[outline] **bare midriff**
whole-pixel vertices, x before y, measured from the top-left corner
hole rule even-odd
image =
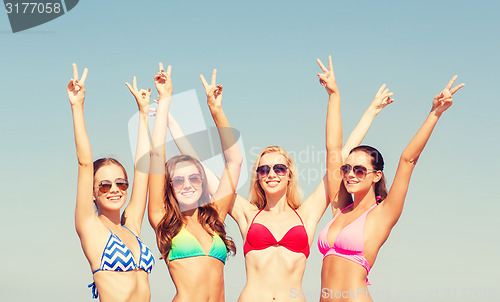
[[[139,269],[125,272],[111,271],[99,271],[94,274],[94,281],[98,291],[100,302],[117,302],[150,301],[151,296],[148,275],[145,271]]]
[[[298,297],[296,293],[302,291],[302,279],[304,274],[306,263],[306,258],[304,254],[291,251],[282,246],[274,246],[261,250],[253,250],[248,253],[245,258],[247,282],[237,302],[249,302],[260,301],[264,302],[271,301],[277,301],[281,302],[288,301],[301,302],[305,301],[304,297]]]
[[[321,273],[321,295],[320,302],[340,302],[367,302],[372,300],[368,291],[366,282],[367,272],[364,267],[350,260],[335,255],[331,255],[324,258]]]
[[[213,302],[224,302],[224,276],[223,272],[224,266],[223,262],[211,256],[200,256],[173,260],[168,263],[169,271],[176,288],[177,292],[172,302],[190,302],[194,301]]]

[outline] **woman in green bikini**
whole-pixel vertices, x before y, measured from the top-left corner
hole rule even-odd
[[[172,94],[171,67],[165,72],[160,62],[160,70],[155,77],[155,84],[159,94],[158,105],[152,138],[153,147],[149,185],[150,198],[148,207],[149,221],[156,233],[157,243],[162,257],[166,262],[177,291],[173,301],[179,302],[184,301],[224,301],[224,287],[223,268],[228,253],[235,252],[235,244],[226,234],[223,222],[227,213],[222,211],[233,200],[240,172],[242,157],[235,139],[231,131],[224,131],[231,128],[221,107],[222,95],[222,85],[216,85],[216,69],[213,73],[211,84],[208,84],[202,75],[201,79],[206,91],[208,104],[213,118],[218,129],[225,158],[225,168],[218,188],[210,198],[205,172],[200,162],[191,156],[183,155],[174,157],[165,164],[165,143],[168,120],[168,113]]]

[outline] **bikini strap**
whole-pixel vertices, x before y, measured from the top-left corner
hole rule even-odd
[[[132,233],[135,237],[140,238],[138,236],[127,227],[124,225],[122,225],[122,226]]]
[[[350,204],[341,210],[341,212],[342,212],[349,207],[353,205],[353,203]]]
[[[291,207],[294,212],[296,213],[300,220],[303,226],[305,226],[300,216],[297,212],[293,207]]]
[[[90,284],[89,283],[88,288],[91,288],[93,297],[93,299],[97,299],[98,297],[98,293],[97,288],[95,284],[95,282],[94,282]]]
[[[329,224],[331,225],[332,222],[333,224],[333,222],[344,210],[353,205],[353,203],[350,204],[344,208],[334,216],[332,220],[331,220]]]
[[[261,209],[254,217],[251,223],[252,224],[253,224],[256,217],[261,213],[263,209]]]
[[[365,213],[367,215],[374,207],[378,205],[378,203],[375,203],[373,206],[368,209]]]

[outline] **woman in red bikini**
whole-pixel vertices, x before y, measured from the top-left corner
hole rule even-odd
[[[367,289],[368,282],[367,276],[377,256],[379,250],[386,240],[401,214],[412,171],[436,124],[443,112],[452,105],[452,95],[464,86],[464,83],[452,88],[457,76],[454,76],[442,92],[434,97],[431,111],[422,126],[406,148],[402,153],[393,183],[388,193],[385,187],[385,179],[383,174],[384,162],[382,156],[375,148],[367,146],[360,146],[353,149],[340,169],[340,174],[327,180],[329,192],[341,192],[332,202],[333,220],[319,233],[318,242],[320,252],[324,255],[321,275],[322,281],[320,302],[333,301],[372,301]],[[336,205],[343,200],[349,193],[353,195],[353,202],[342,210]],[[327,166],[328,174],[337,172],[334,166]],[[338,138],[327,136],[327,147],[331,141],[336,142]],[[327,156],[336,149],[331,151],[327,148]]]

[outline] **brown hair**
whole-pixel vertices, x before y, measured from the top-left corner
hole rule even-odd
[[[129,180],[128,179],[127,173],[126,171],[122,164],[117,160],[113,158],[102,158],[95,160],[93,164],[93,176],[95,177],[96,172],[102,167],[104,166],[111,165],[116,165],[121,168],[125,176],[125,179]]]
[[[123,172],[126,180],[127,179],[128,180],[127,172],[126,171],[122,164],[117,160],[113,158],[102,158],[95,160],[93,163],[93,174],[94,178],[97,171],[101,168],[105,166],[111,165],[115,165],[119,167]],[[125,224],[126,220],[126,216],[125,212],[123,212],[121,218],[121,225]],[[97,203],[94,202],[95,206],[98,211]]]
[[[188,155],[179,155],[168,160],[166,164],[165,193],[164,198],[165,214],[158,224],[156,231],[157,242],[161,255],[160,259],[167,259],[169,253],[171,248],[173,238],[179,233],[185,221],[177,201],[175,197],[173,189],[171,185],[171,177],[177,164],[181,162],[190,162],[194,164],[202,176],[202,194],[198,202],[198,221],[207,232],[213,236],[213,232],[217,233],[225,243],[228,254],[236,254],[236,246],[230,237],[226,235],[224,223],[220,219],[218,212],[212,203],[210,203],[210,197],[207,190],[207,178],[202,164],[196,159]]]
[[[251,196],[250,201],[258,207],[258,209],[263,209],[267,203],[264,190],[262,188],[258,180],[258,177],[256,171],[258,167],[260,160],[263,155],[270,153],[276,152],[281,154],[285,157],[287,164],[289,176],[290,180],[287,186],[287,190],[286,194],[287,200],[288,205],[294,209],[296,209],[300,206],[302,199],[302,195],[298,184],[296,168],[294,163],[292,159],[286,151],[282,148],[278,146],[268,146],[261,152],[256,161],[253,168],[249,192],[248,195]]]
[[[386,182],[385,177],[383,173],[384,166],[384,162],[383,158],[381,154],[378,150],[373,147],[365,145],[364,145],[353,148],[349,153],[350,154],[357,151],[365,152],[367,154],[371,157],[371,163],[374,169],[382,172],[382,176],[380,180],[375,184],[375,194],[377,197],[377,202],[382,202],[387,196]],[[380,199],[378,198],[380,195]]]

